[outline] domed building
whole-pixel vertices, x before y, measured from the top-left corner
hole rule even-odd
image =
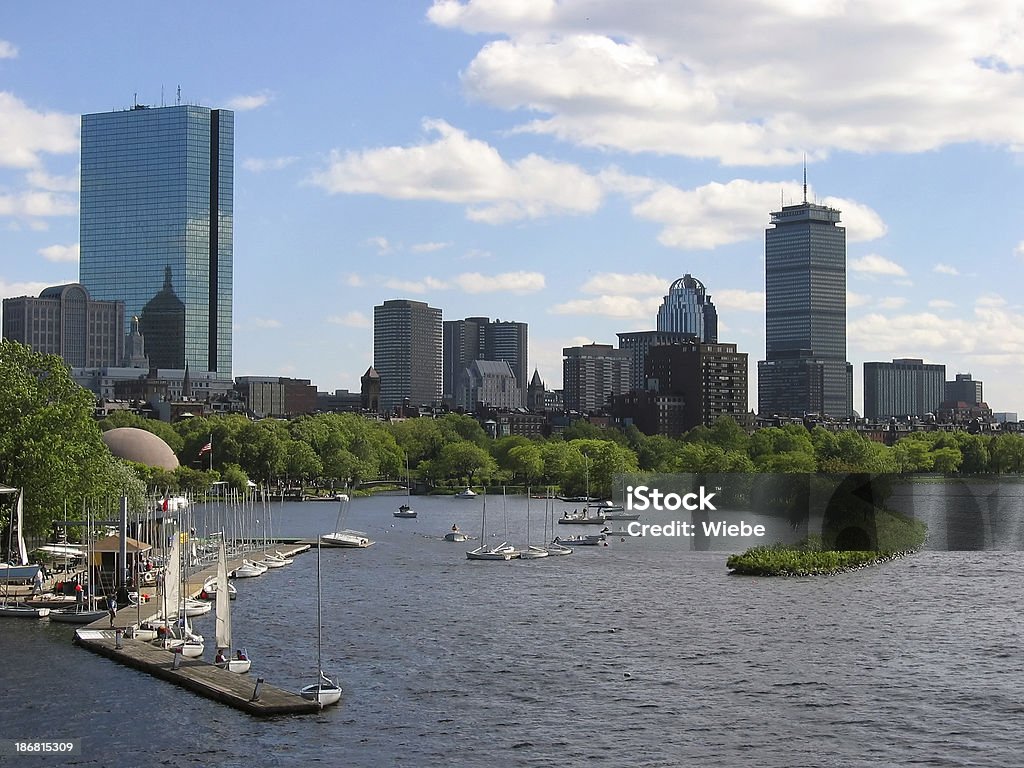
[[[717,311],[702,282],[688,273],[673,282],[658,312],[657,319],[657,330],[662,332],[693,333],[701,343],[718,343],[718,320]]]
[[[113,428],[103,433],[102,439],[114,456],[145,465],[172,471],[179,467],[179,461],[170,446],[160,437],[145,430],[129,427]]]

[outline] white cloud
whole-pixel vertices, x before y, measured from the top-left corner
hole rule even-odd
[[[382,236],[376,236],[365,239],[364,244],[373,246],[377,249],[378,255],[383,255],[388,253],[392,250],[392,246],[387,238]]]
[[[252,323],[254,327],[262,329],[270,329],[279,328],[283,325],[279,320],[271,318],[253,318]]]
[[[640,298],[618,295],[604,295],[591,298],[571,300],[551,307],[548,312],[559,315],[594,315],[619,319],[645,320],[649,323],[656,315],[662,299],[658,297]]]
[[[765,293],[760,291],[754,291],[739,289],[722,289],[712,293],[712,300],[718,310],[727,309],[758,312],[765,312]]]
[[[55,283],[37,282],[8,282],[0,277],[0,299],[26,296],[37,297],[43,290],[51,285],[76,282],[76,279],[69,279]]]
[[[356,311],[351,311],[343,315],[332,315],[327,318],[327,322],[338,325],[356,328],[368,328],[372,327],[372,322],[370,318],[363,313]]]
[[[79,262],[79,257],[80,247],[78,243],[70,245],[62,245],[56,244],[39,249],[38,253],[43,256],[46,260],[53,262]]]
[[[1014,255],[1023,259],[1024,259],[1024,239],[1017,244],[1014,250]]]
[[[19,52],[17,47],[8,41],[4,40],[0,40],[0,59],[10,59],[17,58]]]
[[[227,100],[225,108],[236,111],[250,111],[264,106],[272,100],[273,94],[268,91],[261,91],[257,93],[248,95],[238,95]]]
[[[985,294],[978,297],[975,302],[975,307],[1001,307],[1006,306],[1007,302],[1005,298],[997,294]]]
[[[867,305],[870,301],[870,297],[866,295],[850,291],[847,291],[847,308],[854,308]]]
[[[666,294],[671,284],[672,280],[649,273],[598,273],[588,279],[579,289],[585,294],[623,295]]]
[[[659,185],[633,206],[633,213],[639,218],[663,224],[658,239],[663,245],[685,249],[713,249],[720,246],[752,239],[762,240],[769,225],[769,212],[779,209],[780,203],[788,205],[801,199],[802,191],[800,183],[795,181],[764,182],[735,179],[725,183],[713,182],[691,190],[685,190],[666,184]],[[840,208],[850,240],[871,240],[883,235],[886,228],[878,214],[868,207],[853,201],[827,197],[824,204]],[[634,183],[631,188],[640,189],[641,185]]]
[[[281,170],[295,163],[299,158],[296,156],[281,156],[283,157],[265,158],[247,158],[242,163],[242,167],[246,170],[256,173],[271,171]]]
[[[76,115],[69,115],[53,112],[47,113],[33,110],[11,93],[0,91],[0,114],[3,118],[0,122],[0,166],[30,169],[38,167],[41,163],[40,155],[44,153],[57,154],[74,154],[79,150],[78,131],[80,118]]]
[[[878,309],[889,310],[899,309],[906,305],[907,301],[906,297],[882,297],[877,303]]]
[[[503,273],[494,275],[484,275],[480,273],[462,273],[454,278],[455,285],[465,292],[473,294],[495,292],[510,293],[516,295],[521,295],[538,292],[545,288],[545,278],[542,273],[521,271]]]
[[[427,253],[445,249],[451,246],[452,242],[426,242],[412,245],[410,250],[415,253]]]
[[[944,274],[953,276],[957,276],[960,274],[958,269],[952,266],[941,263],[937,263],[933,268],[933,271],[940,274]]]
[[[1024,92],[1018,87],[1024,58],[1024,23],[1016,3],[948,0],[939,7],[906,2],[897,9],[882,0],[783,3],[778,0],[691,0],[685,3],[622,3],[617,0],[437,0],[426,15],[433,24],[491,36],[461,76],[469,96],[502,109],[535,115],[518,130],[551,135],[580,145],[714,159],[726,164],[799,163],[805,152],[813,160],[832,152],[920,152],[970,140],[1015,148],[1024,147],[1024,123],[1011,117],[1024,111]]]
[[[429,276],[417,280],[412,280],[390,279],[384,282],[385,287],[394,290],[414,294],[422,294],[434,290],[445,290],[450,287],[448,283]]]
[[[510,164],[493,147],[440,120],[425,120],[424,130],[439,137],[434,142],[408,147],[396,146],[332,155],[328,168],[314,175],[310,181],[331,193],[374,194],[396,199],[438,201],[466,205],[466,215],[471,220],[494,224],[524,219],[533,219],[556,214],[580,214],[595,211],[601,203],[602,191],[599,181],[576,166],[548,160],[532,153]]]
[[[951,301],[943,299],[935,299],[928,301],[929,308],[941,309],[954,308],[958,305]]]
[[[78,173],[67,176],[58,176],[52,175],[40,170],[31,170],[26,175],[26,179],[30,186],[36,189],[40,189],[53,192],[61,192],[78,193],[80,183]]]
[[[32,218],[78,215],[78,206],[76,202],[64,196],[44,191],[35,191],[16,194],[0,194],[0,216],[7,216],[19,218]]]
[[[900,276],[906,276],[907,272],[904,268],[895,262],[880,255],[876,254],[870,254],[850,262],[850,270],[860,273],[871,275]]]
[[[361,287],[365,285],[365,282],[361,276],[355,273],[351,273],[344,278],[345,284],[350,287]]]

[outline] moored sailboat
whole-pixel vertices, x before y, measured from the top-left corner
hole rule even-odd
[[[342,690],[340,686],[325,675],[323,671],[322,658],[322,625],[321,602],[321,546],[318,541],[317,552],[317,668],[318,675],[317,682],[302,688],[299,692],[303,698],[312,701],[316,701],[321,708],[337,703],[341,699]]]
[[[223,539],[220,543],[217,577],[216,602],[216,625],[215,634],[218,653],[222,650],[230,650],[232,641],[232,627],[230,613],[230,600],[226,561],[226,550]],[[229,658],[217,665],[232,672],[241,673],[248,672],[252,663],[245,654],[240,654],[235,658]]]

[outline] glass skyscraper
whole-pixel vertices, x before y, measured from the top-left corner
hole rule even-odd
[[[657,316],[657,330],[663,332],[684,333],[693,334],[701,343],[716,343],[718,339],[718,322],[717,311],[706,291],[704,284],[689,273],[671,283],[668,295],[664,299]]]
[[[812,413],[842,419],[852,416],[852,367],[846,360],[846,247],[845,228],[839,226],[840,211],[805,201],[771,213],[772,228],[766,229],[765,252],[766,323],[766,359],[758,364],[759,415],[801,416]]]
[[[233,163],[233,112],[191,105],[151,108],[138,105],[129,110],[83,115],[81,137],[80,281],[97,300],[123,300],[127,325],[137,315],[152,367],[209,371],[226,380],[232,377]]]

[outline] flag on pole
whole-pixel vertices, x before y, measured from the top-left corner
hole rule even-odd
[[[200,458],[204,454],[212,451],[212,441],[208,442],[200,449],[199,454]]]

